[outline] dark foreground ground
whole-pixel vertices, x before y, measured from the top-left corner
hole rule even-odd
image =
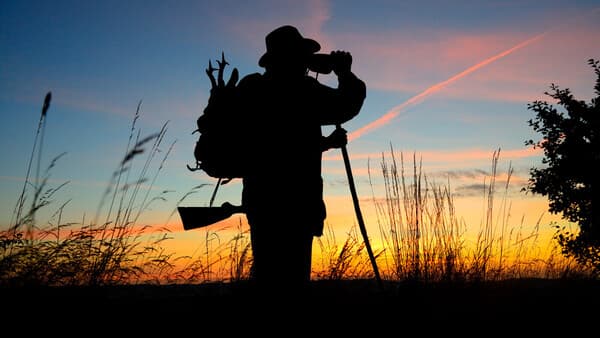
[[[365,330],[371,333],[408,330],[422,336],[430,336],[431,332],[455,333],[467,331],[479,336],[495,336],[500,332],[520,336],[526,332],[539,336],[553,335],[562,332],[570,336],[580,336],[574,332],[588,332],[594,336],[600,333],[600,281],[580,280],[520,279],[472,284],[414,284],[386,282],[382,290],[374,280],[315,281],[305,290],[293,290],[285,287],[272,291],[260,291],[245,283],[211,283],[195,285],[136,285],[90,288],[0,288],[2,299],[2,319],[6,325],[20,323],[31,329],[53,326],[66,321],[91,325],[97,329],[99,323],[109,327],[116,323],[121,327],[131,326],[141,329],[187,328],[196,333],[204,332],[208,336],[215,336],[208,331],[218,329],[227,336],[242,331],[249,334],[266,333],[273,337],[288,336],[316,330],[343,328],[352,336]]]

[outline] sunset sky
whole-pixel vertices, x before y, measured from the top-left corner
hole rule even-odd
[[[367,84],[367,97],[359,115],[344,125],[351,137],[348,146],[353,172],[368,228],[375,237],[378,232],[371,199],[382,196],[381,153],[388,155],[391,146],[411,168],[413,152],[421,161],[428,180],[451,185],[457,201],[457,212],[477,228],[484,208],[483,185],[489,183],[493,151],[500,149],[497,180],[502,188],[509,166],[514,170],[509,190],[514,224],[534,225],[547,208],[546,199],[519,191],[527,181],[529,168],[541,165],[542,153],[524,146],[525,139],[539,139],[526,122],[535,116],[526,105],[536,99],[550,100],[544,93],[552,82],[571,89],[576,97],[588,101],[592,97],[595,75],[586,60],[600,57],[600,1],[549,0],[545,1],[325,1],[134,1],[3,1],[0,7],[0,153],[0,226],[7,227],[23,185],[45,93],[53,92],[46,123],[42,157],[42,171],[56,155],[66,152],[50,171],[50,188],[68,181],[41,215],[52,223],[52,214],[65,202],[62,221],[77,223],[93,219],[111,176],[124,155],[136,107],[142,101],[137,125],[142,137],[159,131],[168,122],[160,152],[146,174],[150,182],[170,146],[174,145],[151,188],[150,197],[163,196],[142,213],[139,224],[168,225],[175,231],[176,248],[188,252],[204,238],[201,231],[182,231],[178,215],[169,216],[180,199],[196,185],[217,182],[202,172],[188,172],[185,164],[194,164],[195,122],[207,103],[210,83],[204,72],[209,60],[217,60],[223,51],[228,61],[244,75],[262,71],[257,62],[265,50],[265,35],[280,25],[294,24],[304,36],[320,41],[323,53],[341,49],[353,53],[353,71]],[[329,224],[345,233],[356,221],[340,150],[324,152],[323,171]],[[237,179],[221,188],[215,202],[240,203],[241,183]],[[207,205],[213,188],[203,187],[182,202],[182,206]],[[273,170],[286,170],[278,166],[278,153],[286,151],[284,142],[273,154]],[[146,158],[144,153],[131,173],[132,180],[141,169]],[[335,77],[319,75],[319,80],[335,87]],[[552,215],[544,215],[541,228],[548,230]],[[294,194],[281,183],[281,198]],[[323,128],[325,135],[333,129]]]

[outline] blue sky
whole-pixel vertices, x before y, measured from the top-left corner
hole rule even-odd
[[[44,137],[43,168],[58,154],[67,152],[51,171],[51,185],[70,181],[56,196],[56,205],[71,199],[64,216],[74,223],[94,213],[110,177],[123,156],[136,106],[141,101],[141,115],[136,125],[143,136],[154,133],[169,121],[161,155],[176,142],[152,191],[170,190],[168,200],[154,205],[145,221],[163,223],[179,198],[195,185],[216,182],[205,174],[188,172],[184,165],[193,163],[194,124],[206,103],[210,84],[204,73],[209,59],[216,60],[223,51],[231,64],[243,75],[262,71],[257,62],[264,51],[264,37],[268,32],[282,24],[295,24],[304,35],[320,41],[324,52],[339,49],[352,52],[354,72],[368,84],[367,98],[359,115],[344,126],[350,133],[374,122],[408,100],[431,89],[421,100],[400,110],[390,121],[351,141],[348,146],[360,196],[371,196],[366,165],[377,170],[380,153],[390,149],[422,156],[427,173],[442,180],[452,172],[458,190],[482,183],[486,176],[472,173],[489,172],[493,150],[501,148],[501,167],[514,166],[515,198],[524,199],[517,191],[526,180],[528,167],[541,165],[541,156],[524,147],[524,140],[537,137],[526,123],[534,114],[526,108],[528,102],[542,98],[551,83],[571,88],[577,97],[587,100],[592,96],[594,74],[586,62],[590,58],[600,58],[600,1],[301,1],[3,1],[0,7],[0,142],[5,145],[0,150],[0,225],[7,226],[23,183],[44,96],[50,90],[53,95]],[[347,220],[353,215],[333,200],[350,198],[338,151],[325,153],[324,176],[332,215],[346,210]],[[440,87],[435,86],[542,33],[541,37]],[[222,188],[218,201],[239,201],[240,185],[236,182]],[[207,204],[212,189],[204,189],[187,200],[190,205]],[[323,76],[322,81],[335,86],[334,78]]]

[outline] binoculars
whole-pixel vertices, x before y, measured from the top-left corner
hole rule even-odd
[[[308,69],[314,72],[324,74],[328,74],[332,72],[335,62],[335,58],[332,54],[316,53],[310,55],[308,65]]]

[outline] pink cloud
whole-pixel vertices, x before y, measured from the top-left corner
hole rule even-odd
[[[506,58],[500,62],[491,65],[484,70],[470,75],[468,79],[458,82],[439,95],[450,97],[475,97],[482,99],[522,102],[529,102],[536,99],[549,99],[542,93],[553,83],[573,89],[574,93],[585,98],[591,98],[595,76],[587,63],[587,59],[600,55],[600,31],[591,27],[569,27],[569,28],[548,34],[536,44],[531,44],[525,49]],[[560,44],[561,48],[556,48],[556,44]]]
[[[467,68],[472,65],[501,52],[531,37],[530,35],[509,33],[483,33],[479,34],[443,31],[445,32],[418,32],[411,34],[403,32],[364,34],[350,34],[334,37],[355,55],[355,67],[357,72],[365,75],[370,87],[374,89],[412,91],[422,90],[427,87]]]
[[[437,83],[429,87],[423,91],[391,109],[378,119],[368,124],[349,134],[349,139],[351,140],[359,137],[373,129],[377,128],[386,124],[398,115],[401,111],[410,106],[420,102],[430,95],[444,89],[449,85],[474,72],[526,46],[539,40],[544,35],[537,35],[491,57],[485,59],[454,75],[443,81]]]
[[[446,31],[433,32],[429,30],[362,33],[346,33],[334,36],[335,40],[350,49],[356,57],[356,65],[361,73],[369,74],[370,87],[379,89],[412,88],[420,90],[438,80],[460,71],[484,59],[499,53],[531,37],[546,31],[545,27],[554,27],[549,33],[548,38],[506,59],[517,60],[515,66],[521,63],[521,68],[498,67],[503,71],[497,71],[493,75],[501,79],[520,79],[527,68],[547,70],[557,69],[557,64],[564,64],[564,60],[571,60],[575,57],[591,57],[598,54],[600,33],[596,24],[592,24],[591,17],[587,17],[587,22],[582,20],[556,27],[552,22],[547,25],[541,24],[538,32],[528,32],[511,30],[478,32]],[[558,43],[562,48],[555,48]]]
[[[475,160],[488,160],[492,158],[493,151],[480,149],[465,149],[456,151],[443,151],[429,150],[421,151],[416,153],[417,159],[420,158],[430,163],[435,162],[461,162]],[[500,150],[500,159],[508,160],[542,156],[543,152],[540,148],[535,149],[531,148],[516,149]],[[362,153],[350,155],[351,160],[381,159],[382,155],[380,151],[376,153]],[[342,155],[337,154],[335,155],[327,155],[323,156],[323,161],[343,161]],[[394,155],[399,159],[399,153]],[[412,152],[409,157],[412,161]],[[384,155],[389,158],[389,153]],[[406,160],[408,155],[404,155]]]
[[[250,48],[250,50],[257,51],[257,55],[261,55],[264,50],[264,39],[267,34],[278,26],[290,24],[296,26],[305,37],[317,40],[320,43],[323,50],[333,48],[332,39],[323,32],[323,26],[330,18],[330,12],[328,2],[323,0],[311,0],[306,2],[288,1],[272,1],[267,2],[266,6],[277,10],[266,11],[264,16],[258,17],[222,17],[223,26],[222,29],[230,31],[234,38],[240,43]],[[285,11],[285,15],[281,14]]]
[[[521,42],[490,57],[484,59],[453,75],[441,81],[436,82],[417,94],[411,97],[407,100],[395,106],[377,119],[367,124],[348,135],[350,140],[357,138],[370,131],[389,123],[393,119],[403,110],[411,106],[419,103],[431,95],[446,88],[448,86],[472,73],[525,47],[541,39],[544,34],[539,34]]]
[[[551,63],[538,61],[548,54],[555,55],[549,49],[548,40],[557,38],[570,42],[565,45],[572,47],[568,50],[577,50],[582,53],[580,45],[600,46],[589,42],[596,40],[600,41],[600,33],[586,34],[586,40],[570,38],[570,34],[559,32],[551,35],[544,33],[533,36],[487,57],[442,80],[436,80],[425,89],[419,90],[417,94],[389,110],[374,121],[349,134],[350,140],[359,137],[371,130],[387,124],[406,108],[419,103],[434,93],[447,96],[460,97],[470,99],[490,99],[526,102],[541,98],[549,83],[557,83],[551,78],[562,71],[552,71],[558,68],[557,64],[564,64],[563,68],[572,69],[571,65],[576,61],[580,62],[580,67],[586,67],[586,57],[576,53],[565,54],[562,56],[570,61]],[[460,48],[442,49],[440,54],[444,56],[445,64],[456,63],[454,59],[471,60],[473,54],[478,54],[480,50],[488,50],[493,48],[485,39],[459,38],[467,42],[451,44],[463,46]],[[423,79],[427,80],[431,70],[424,66],[421,61],[416,61],[417,67],[414,68],[423,70]],[[399,76],[397,88],[405,90],[410,87]],[[393,70],[388,72],[383,77],[384,88],[389,90],[389,75]],[[378,88],[377,74],[375,80],[370,82],[370,87]],[[389,55],[389,47],[383,49],[385,55]],[[475,52],[468,50],[465,46],[475,48]],[[600,47],[588,47],[596,50],[600,53]],[[576,83],[581,83],[581,79],[575,78]],[[579,60],[575,60],[576,55],[580,55]],[[504,58],[514,60],[505,62]],[[582,36],[569,31],[576,36]],[[525,49],[532,53],[525,53]],[[519,55],[514,58],[512,54]],[[498,45],[493,47],[498,50]]]

